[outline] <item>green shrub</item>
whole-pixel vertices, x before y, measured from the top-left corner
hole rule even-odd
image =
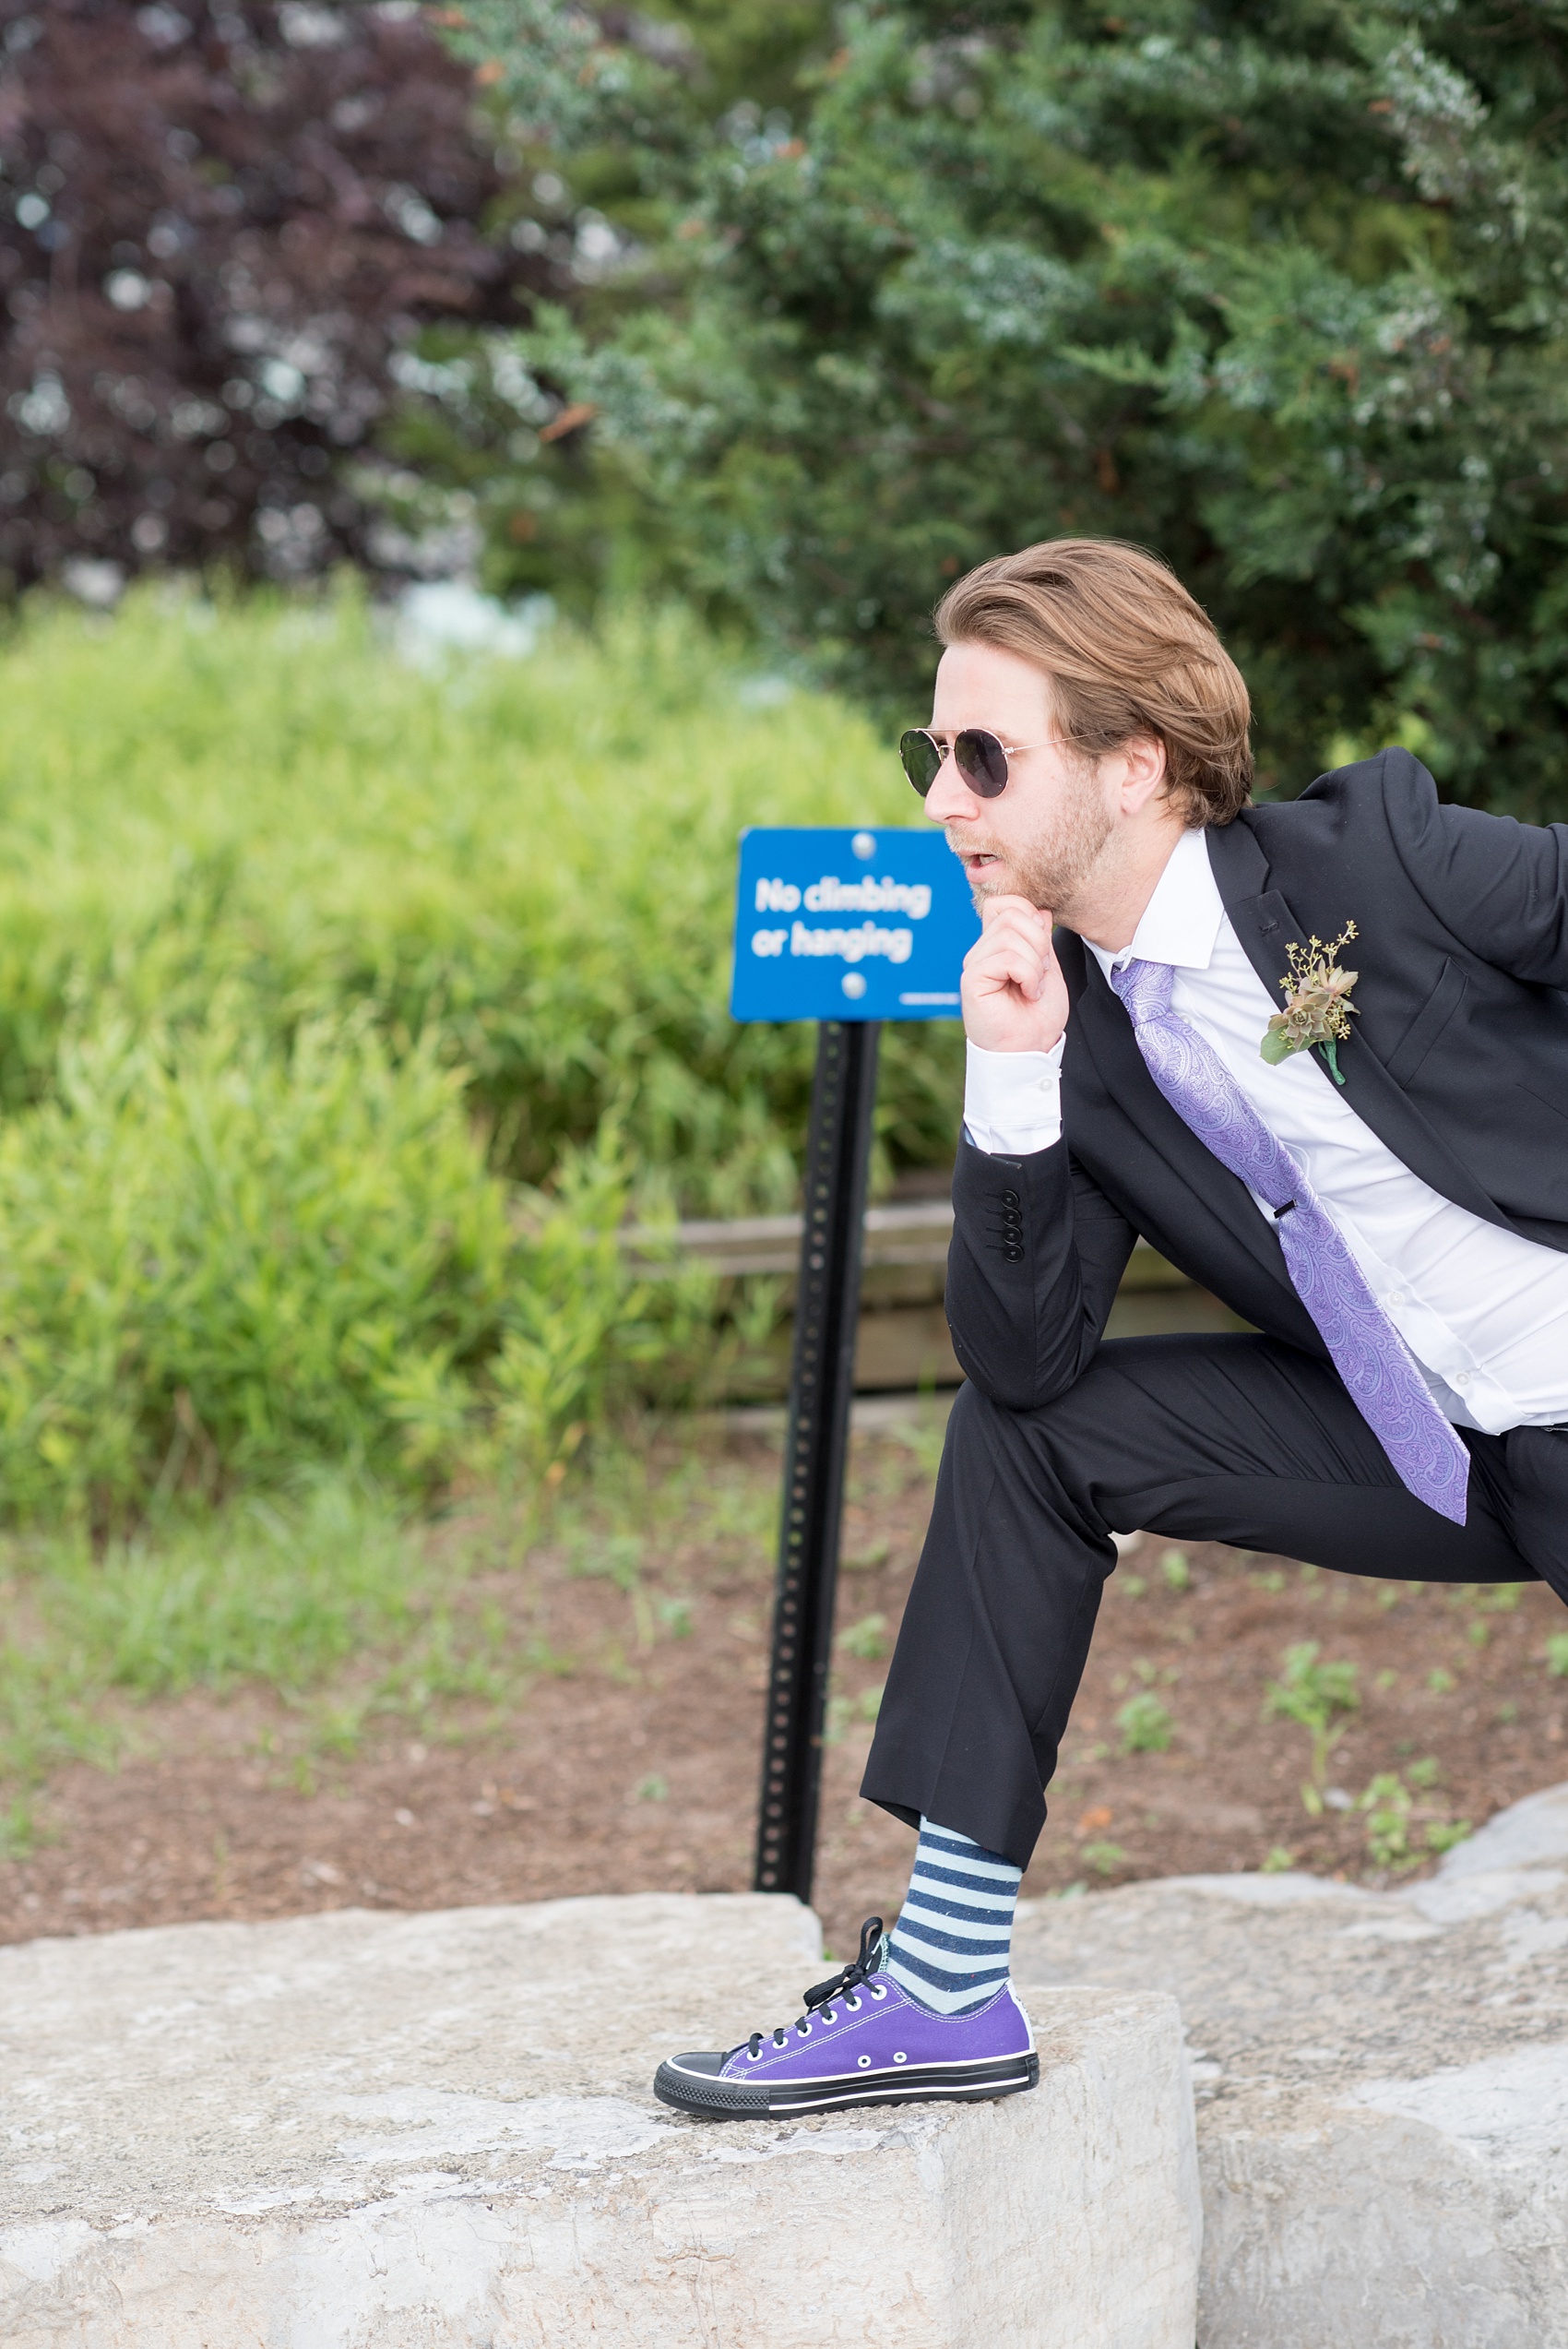
[[[421,1043],[462,1078],[495,1170],[540,1185],[613,1117],[645,1205],[664,1196],[688,1213],[736,1213],[792,1204],[811,1079],[812,1028],[733,1025],[727,1006],[736,836],[750,822],[921,822],[892,749],[841,704],[771,682],[762,705],[725,649],[679,615],[612,620],[596,642],[558,629],[529,661],[468,662],[431,674],[398,661],[351,593],[318,609],[263,600],[222,608],[133,597],[111,626],[41,607],[0,656],[7,721],[0,743],[0,1104],[50,1096],[62,1039],[74,1024],[205,1025],[215,992],[231,988],[245,1028],[285,1042],[302,1019],[365,1007],[395,1057]],[[930,1163],[952,1152],[962,1081],[956,1024],[891,1028],[883,1045],[882,1162]]]
[[[613,1238],[626,1194],[604,1157],[569,1163],[558,1197],[520,1216],[484,1159],[461,1098],[461,1079],[422,1043],[396,1059],[365,1012],[301,1023],[287,1052],[235,1026],[221,1009],[209,1026],[164,1042],[109,1030],[64,1053],[58,1093],[0,1127],[0,1495],[13,1518],[84,1512],[96,1523],[118,1523],[174,1492],[284,1478],[303,1460],[358,1461],[387,1476],[439,1477],[468,1451],[494,1468],[515,1457],[535,1472],[613,1400],[617,1380],[660,1351],[678,1356],[699,1281],[636,1286]]]
[[[303,1023],[286,1054],[220,1016],[167,1048],[110,1028],[64,1053],[57,1093],[0,1129],[0,1488],[16,1515],[35,1516],[66,1497],[113,1519],[159,1490],[226,1473],[273,1478],[303,1455],[425,1467],[449,1460],[470,1404],[472,1367],[495,1344],[519,1268],[502,1185],[487,1174],[462,1108],[459,1079],[422,1045],[396,1063],[365,1018]]]
[[[634,1279],[614,1237],[621,1222],[789,1203],[809,1097],[812,1030],[731,1023],[726,997],[736,833],[748,820],[921,820],[889,749],[828,698],[783,689],[752,696],[724,650],[683,619],[624,617],[594,642],[561,630],[530,660],[415,670],[348,592],[321,607],[133,598],[111,625],[38,607],[0,653],[7,715],[0,762],[0,1516],[122,1524],[174,1493],[279,1480],[303,1460],[362,1463],[383,1478],[439,1480],[457,1463],[550,1479],[635,1379],[671,1397],[698,1388],[715,1365],[707,1276]],[[890,1031],[883,1101],[883,1162],[949,1151],[959,1097],[956,1029]]]

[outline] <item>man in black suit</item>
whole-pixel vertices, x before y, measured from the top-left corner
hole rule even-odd
[[[1399,749],[1324,777],[1290,804],[1227,806],[1224,773],[1171,794],[1170,724],[1130,734],[1098,763],[1117,801],[1075,793],[1069,752],[1018,760],[996,800],[979,797],[948,757],[925,799],[970,871],[987,924],[964,978],[972,1073],[956,1176],[947,1313],[968,1381],[956,1406],[930,1535],[906,1616],[862,1791],[913,1822],[924,1812],[1023,1862],[1032,1849],[1118,1530],[1229,1542],[1357,1573],[1471,1582],[1543,1578],[1568,1597],[1568,826],[1535,828],[1441,804],[1426,770]],[[1411,1496],[1353,1401],[1289,1274],[1277,1224],[1156,1087],[1105,964],[1146,947],[1141,926],[1162,913],[1190,1014],[1219,1046],[1239,1043],[1252,1097],[1304,1164],[1471,1457],[1462,1526]],[[1023,744],[1062,728],[1049,665],[1021,649],[1063,602],[1085,634],[1115,635],[1094,603],[1145,586],[1137,563],[1094,544],[1028,550],[965,580],[947,601],[935,738],[944,745],[971,722]],[[1120,1276],[1138,1234],[1262,1333],[1099,1341]],[[1295,945],[1335,938],[1353,920],[1354,1016],[1334,1059],[1310,1047],[1271,1067],[1259,1053]],[[1038,1081],[1060,1052],[1060,1139],[1028,1125],[1026,1069]],[[1092,848],[1032,844],[1052,824],[1085,827]],[[1158,603],[1181,592],[1158,572],[1147,586]]]
[[[1568,826],[1531,827],[1440,804],[1431,776],[1400,749],[1324,776],[1290,804],[1251,805],[1246,688],[1203,613],[1153,557],[1110,542],[1058,541],[986,565],[953,588],[936,614],[944,651],[931,727],[904,736],[905,768],[967,868],[985,924],[963,976],[968,1067],[946,1307],[968,1383],[955,1403],[928,1535],[886,1686],[861,1793],[921,1830],[910,1895],[894,1934],[849,1988],[882,1972],[913,2009],[947,2020],[952,2051],[927,2062],[925,2093],[1005,2093],[1005,2032],[977,2072],[980,2026],[1002,2029],[1012,1897],[1032,1850],[1120,1531],[1226,1542],[1360,1574],[1474,1583],[1542,1578],[1568,1598]],[[1139,1234],[1257,1332],[1101,1341],[1121,1274]],[[839,2104],[897,2093],[878,2064],[857,2098],[828,2032],[817,2055],[791,2047],[786,2069],[815,2071]]]

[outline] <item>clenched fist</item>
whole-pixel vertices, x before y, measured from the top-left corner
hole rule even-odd
[[[965,959],[961,986],[962,1011],[968,1040],[990,1052],[1046,1051],[1055,1046],[1065,1027],[1069,1008],[1067,992],[1052,947],[1052,915],[1018,895],[999,895],[986,900],[981,906],[982,934]]]

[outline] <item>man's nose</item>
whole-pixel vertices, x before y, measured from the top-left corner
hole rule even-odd
[[[924,808],[929,819],[940,824],[954,820],[975,819],[980,812],[980,800],[964,781],[950,747],[924,800]]]

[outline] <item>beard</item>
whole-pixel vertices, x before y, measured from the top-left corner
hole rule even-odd
[[[1091,776],[1085,776],[1082,788],[1060,800],[1048,820],[1033,836],[1011,844],[979,839],[968,829],[961,840],[947,832],[949,847],[970,853],[988,853],[999,860],[992,872],[970,885],[977,907],[992,895],[1021,894],[1036,906],[1065,919],[1080,888],[1098,861],[1115,827],[1115,819],[1098,793]]]

